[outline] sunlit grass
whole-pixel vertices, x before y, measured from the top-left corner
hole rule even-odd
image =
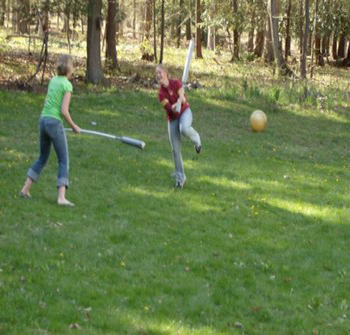
[[[30,202],[17,197],[27,170],[38,154],[37,124],[45,95],[19,92],[0,92],[0,172],[0,334],[19,335],[43,334],[130,335],[348,334],[350,254],[349,130],[349,70],[316,69],[314,81],[308,83],[308,95],[304,98],[304,83],[272,80],[270,68],[261,64],[229,63],[230,54],[223,52],[220,56],[204,49],[205,60],[192,60],[190,80],[200,82],[205,89],[187,91],[194,117],[194,127],[201,133],[203,150],[199,156],[186,138],[182,147],[187,181],[183,190],[178,190],[171,175],[174,169],[164,113],[158,105],[156,90],[144,87],[122,88],[74,87],[71,109],[74,120],[83,128],[143,139],[147,144],[144,151],[136,150],[116,141],[98,137],[69,135],[71,185],[67,196],[76,203],[76,208],[59,208],[56,204],[56,159],[54,152],[38,183],[33,188]],[[114,76],[127,76],[137,71],[142,78],[154,78],[154,64],[141,61],[138,42],[121,43],[117,48],[122,72]],[[165,61],[175,75],[180,78],[187,49],[165,48]],[[260,108],[267,113],[269,123],[266,132],[259,134],[251,132],[248,121],[251,111]],[[68,51],[54,38],[49,46],[53,54]],[[75,45],[73,51],[77,58],[84,57],[84,46]],[[327,96],[327,104],[321,106],[316,98],[318,93]],[[11,50],[19,49],[19,44],[11,44]]]

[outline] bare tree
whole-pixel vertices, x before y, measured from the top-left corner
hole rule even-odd
[[[101,42],[100,38],[101,34],[101,18],[102,0],[89,0],[88,5],[88,16],[87,39],[87,59],[86,78],[87,82],[95,84],[99,84],[105,81],[102,70],[101,63]]]

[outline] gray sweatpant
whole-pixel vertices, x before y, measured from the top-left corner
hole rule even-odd
[[[175,174],[176,182],[180,182],[183,183],[186,179],[184,171],[181,150],[181,135],[184,135],[190,139],[194,145],[198,146],[202,144],[198,133],[192,126],[192,113],[190,108],[187,108],[181,115],[180,119],[174,120],[168,122],[168,130],[169,138],[172,149],[173,156],[175,165]]]

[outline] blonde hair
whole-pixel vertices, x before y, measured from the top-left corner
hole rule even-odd
[[[156,68],[159,68],[167,74],[165,75],[169,75],[168,69],[166,65],[162,64],[158,64]]]
[[[60,55],[57,66],[57,71],[58,75],[65,76],[72,72],[73,70],[73,60],[72,56],[66,54],[61,56]]]

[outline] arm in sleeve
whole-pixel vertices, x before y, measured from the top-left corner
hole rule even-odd
[[[160,92],[159,91],[159,96],[158,96],[160,104],[161,104],[166,111],[167,115],[170,117],[171,117],[175,114],[174,113],[172,106],[167,98]]]

